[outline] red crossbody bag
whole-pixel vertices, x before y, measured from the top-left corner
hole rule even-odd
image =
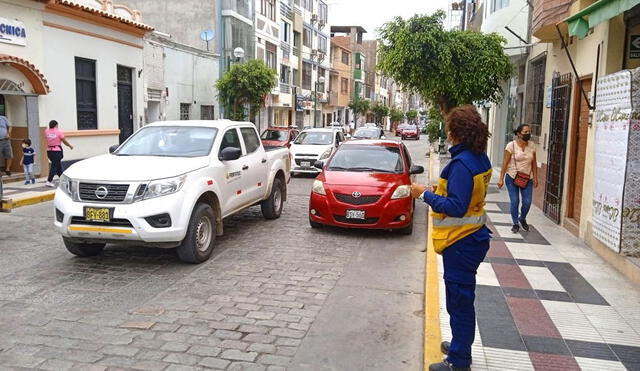
[[[518,171],[517,166],[517,164],[515,158],[515,153],[516,149],[515,144],[515,139],[513,142],[513,153],[512,155],[514,163],[514,166],[516,170],[516,176],[514,180],[514,184],[520,188],[525,188],[527,187],[531,177],[530,174]]]

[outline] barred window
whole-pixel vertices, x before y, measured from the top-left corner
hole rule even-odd
[[[76,93],[77,125],[78,130],[89,130],[98,128],[97,119],[97,104],[96,81],[96,60],[87,59],[75,57]]]
[[[187,103],[180,103],[180,120],[189,120],[190,118],[190,107],[191,105]]]
[[[542,127],[542,118],[544,105],[545,89],[545,80],[546,54],[529,62],[528,80],[527,85],[527,100],[526,123],[530,125],[533,137],[538,137],[541,135]]]

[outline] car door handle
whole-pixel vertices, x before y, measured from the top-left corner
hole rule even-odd
[[[242,168],[242,170],[246,170],[250,168],[249,167],[248,165],[244,165]]]
[[[265,159],[264,157],[261,161],[261,163],[266,163],[267,161],[266,157]]]

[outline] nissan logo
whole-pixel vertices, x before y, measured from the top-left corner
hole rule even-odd
[[[109,192],[108,191],[106,187],[102,186],[101,186],[97,188],[94,193],[95,195],[98,199],[102,199],[106,198]]]
[[[359,198],[363,195],[360,192],[356,191],[352,193],[352,196],[355,198]]]

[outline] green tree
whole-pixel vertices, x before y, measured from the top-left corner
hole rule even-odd
[[[418,92],[443,112],[447,112],[455,106],[485,100],[498,103],[502,100],[504,93],[500,84],[512,75],[513,67],[503,49],[506,40],[496,33],[487,34],[471,31],[447,31],[443,29],[444,11],[439,11],[430,16],[417,15],[407,20],[397,17],[382,26],[379,30],[380,38],[378,69],[406,88]]]
[[[369,111],[371,107],[370,106],[370,102],[361,98],[356,96],[357,97],[352,98],[352,99],[348,106],[354,113],[355,119],[353,121],[357,123],[359,114],[360,115],[366,115]]]
[[[383,121],[384,117],[388,116],[390,112],[389,108],[385,105],[378,102],[376,103],[375,103],[371,109],[373,113],[376,124],[381,124]]]
[[[418,112],[415,110],[410,110],[406,112],[406,116],[408,121],[413,123],[414,121],[418,116]]]
[[[389,115],[390,119],[392,123],[393,124],[397,123],[403,120],[404,119],[404,115],[402,111],[394,107],[395,108],[391,108]]]
[[[257,60],[251,60],[245,63],[233,65],[230,70],[223,75],[216,84],[219,93],[219,97],[225,106],[226,117],[234,120],[243,121],[247,119],[246,105],[249,107],[248,117],[252,122],[260,108],[264,106],[264,98],[276,85],[276,72],[267,66],[263,61]]]
[[[430,143],[433,143],[439,139],[444,137],[444,120],[442,115],[439,109],[433,106],[426,112],[428,122],[429,122],[426,128]]]

